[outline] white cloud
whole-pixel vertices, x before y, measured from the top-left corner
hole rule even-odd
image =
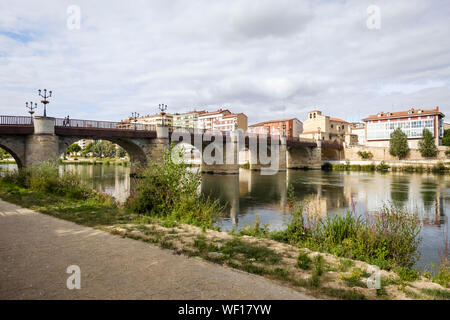
[[[450,112],[450,44],[448,37],[450,7],[442,0],[430,2],[420,1],[376,1],[381,9],[381,30],[368,30],[366,26],[366,9],[373,1],[238,1],[177,0],[173,1],[76,1],[81,9],[81,30],[69,31],[66,26],[67,8],[73,1],[23,1],[3,0],[0,5],[0,114],[26,114],[25,101],[38,100],[37,89],[48,88],[55,92],[49,108],[50,115],[111,120],[122,119],[134,111],[144,114],[156,112],[158,103],[167,103],[172,113],[200,107],[212,109],[225,106],[236,112],[246,112],[250,123],[274,118],[295,117],[303,120],[309,108],[319,107],[327,114],[354,121],[381,110],[399,109],[411,105],[425,107],[439,106],[445,112]]]

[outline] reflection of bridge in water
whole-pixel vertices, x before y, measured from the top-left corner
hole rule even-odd
[[[320,169],[323,152],[339,154],[342,149],[342,145],[335,143],[302,139],[286,139],[285,137],[245,134],[239,131],[230,132],[210,131],[188,128],[170,128],[166,126],[139,124],[127,124],[116,122],[71,119],[66,123],[64,119],[43,117],[0,116],[0,146],[9,152],[14,158],[20,168],[34,165],[48,160],[57,159],[66,149],[71,144],[81,139],[108,140],[121,146],[128,152],[132,167],[137,168],[144,165],[149,161],[157,162],[161,161],[170,143],[185,143],[190,144],[199,149],[202,155],[210,155],[210,157],[203,156],[201,163],[202,171],[216,173],[239,173],[239,155],[246,152],[251,169],[265,169],[270,168],[276,171],[288,168],[307,168]],[[273,158],[273,150],[277,151]]]

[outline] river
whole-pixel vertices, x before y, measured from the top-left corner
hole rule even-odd
[[[445,241],[445,232],[448,232],[448,217],[450,213],[450,175],[361,172],[328,172],[317,170],[291,170],[264,177],[260,172],[240,169],[240,175],[217,175],[203,174],[201,188],[203,193],[228,203],[226,214],[218,223],[222,230],[238,229],[253,224],[257,215],[261,224],[268,224],[271,230],[283,228],[290,218],[286,205],[288,185],[293,185],[296,198],[309,201],[308,209],[320,215],[344,213],[353,207],[357,213],[361,214],[378,210],[385,203],[390,202],[407,207],[411,211],[417,212],[423,223],[422,235],[423,240],[420,247],[421,257],[417,264],[418,268],[429,268],[431,263],[438,263]],[[62,165],[61,171],[76,170],[84,180],[97,190],[106,192],[113,195],[121,202],[125,201],[130,191],[129,167],[98,165]],[[0,165],[2,168],[14,169],[16,165]]]

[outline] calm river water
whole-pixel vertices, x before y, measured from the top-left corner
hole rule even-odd
[[[318,170],[290,170],[270,176],[261,176],[260,172],[241,169],[239,175],[215,175],[203,174],[201,188],[203,193],[229,203],[226,216],[218,223],[222,230],[239,229],[247,225],[252,225],[257,215],[261,224],[269,224],[271,229],[282,229],[290,218],[286,207],[288,186],[293,185],[297,198],[310,201],[308,209],[322,215],[344,213],[353,206],[358,213],[375,211],[388,201],[404,206],[418,213],[423,222],[421,252],[421,259],[416,265],[420,268],[429,267],[431,263],[439,262],[439,253],[445,244],[445,232],[448,232],[448,217],[450,213],[450,175],[389,173],[385,174],[361,172],[326,172]],[[114,166],[64,165],[60,170],[75,170],[95,189],[114,195],[120,201],[125,201],[129,193],[130,187],[129,167]],[[15,168],[15,165],[8,165],[8,169]]]

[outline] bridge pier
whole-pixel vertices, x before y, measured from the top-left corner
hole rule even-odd
[[[147,161],[150,161],[154,163],[162,163],[163,160],[169,147],[169,131],[167,126],[158,125],[156,129],[157,137],[158,138],[148,141],[148,146],[146,152],[147,157]]]
[[[286,154],[286,167],[289,169],[321,169],[321,157],[322,151],[321,144],[321,140],[316,140],[317,147],[312,148],[308,147],[288,147]]]
[[[229,136],[222,137],[224,141],[214,141],[208,144],[203,150],[203,154],[201,158],[201,171],[205,173],[226,174],[239,174],[239,158],[238,141],[239,135],[235,132],[231,132]]]
[[[55,118],[35,116],[34,121],[34,134],[27,136],[25,142],[25,157],[24,166],[29,167],[34,166],[46,161],[54,161],[58,159],[59,155],[59,141],[58,136],[55,135],[55,127],[54,129]]]

